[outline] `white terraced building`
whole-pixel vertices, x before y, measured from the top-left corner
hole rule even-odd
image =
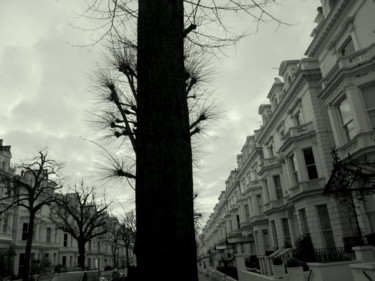
[[[341,161],[365,161],[375,164],[375,18],[375,1],[323,0],[315,21],[317,25],[312,34],[313,39],[302,59],[284,61],[280,64],[279,77],[275,78],[267,95],[270,102],[259,106],[259,113],[262,118],[262,126],[248,137],[237,159],[238,166],[230,173],[219,199],[203,230],[199,245],[200,263],[207,267],[214,267],[235,264],[233,254],[239,253],[261,257],[280,249],[292,249],[297,239],[303,235],[310,236],[316,253],[325,253],[330,249],[337,251],[351,246],[357,236],[368,238],[368,242],[373,243],[371,234],[375,233],[375,198],[373,194],[364,193],[361,201],[355,200],[357,207],[355,213],[334,198],[322,195],[327,183],[332,176],[333,160],[331,150],[334,146]],[[352,186],[359,186],[359,181]]]

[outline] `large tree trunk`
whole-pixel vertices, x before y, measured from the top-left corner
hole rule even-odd
[[[79,256],[78,257],[78,265],[83,269],[85,269],[85,241],[83,241],[78,239],[77,241],[78,243]]]
[[[26,244],[25,255],[23,275],[23,279],[24,281],[28,281],[31,273],[30,271],[31,263],[31,255],[33,239],[34,228],[35,218],[35,214],[34,212],[30,212],[29,218],[28,235]]]
[[[137,259],[139,279],[143,281],[150,280],[145,276],[152,272],[164,272],[162,278],[166,281],[170,280],[191,281],[197,280],[196,251],[194,231],[192,161],[187,101],[185,93],[184,82],[183,35],[183,1],[157,0],[139,0],[138,32],[138,67],[137,152],[136,164],[137,170],[136,194],[137,230]]]

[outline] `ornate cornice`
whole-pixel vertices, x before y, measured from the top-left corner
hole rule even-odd
[[[317,27],[317,30],[315,30],[315,34],[314,39],[313,39],[305,53],[305,55],[309,56],[310,57],[315,57],[317,50],[322,46],[322,42],[326,39],[329,33],[342,14],[344,9],[352,5],[357,1],[347,0],[343,0],[339,3],[338,3],[334,10],[331,11],[328,16],[321,25]]]

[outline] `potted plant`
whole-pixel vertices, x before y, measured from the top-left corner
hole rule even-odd
[[[286,262],[286,266],[288,274],[288,277],[290,281],[298,281],[303,280],[303,268],[301,263],[300,260],[295,257],[290,257]]]
[[[278,279],[283,278],[285,274],[285,268],[283,264],[283,261],[281,257],[276,257],[272,259],[272,271],[275,278]]]

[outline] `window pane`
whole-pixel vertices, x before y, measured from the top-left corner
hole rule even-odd
[[[291,244],[291,240],[290,231],[288,223],[288,219],[287,218],[283,218],[282,221],[285,242]]]
[[[349,103],[347,99],[345,99],[338,105],[340,112],[343,124],[345,124],[349,122],[352,118],[351,109]]]
[[[355,52],[355,50],[353,42],[351,38],[350,39],[342,48],[341,51],[342,56],[346,56],[351,54]]]
[[[281,187],[281,183],[280,176],[279,175],[275,175],[274,177],[273,175],[275,186],[276,188]]]
[[[320,205],[318,206],[317,207],[318,214],[320,221],[320,223],[322,230],[329,230],[331,229],[331,225],[329,216],[328,212],[327,207],[326,205]]]
[[[315,179],[319,178],[318,177],[318,175],[317,170],[315,165],[312,165],[307,167],[308,175],[310,180]]]
[[[318,205],[317,208],[322,233],[323,237],[324,244],[326,248],[333,247],[335,247],[335,243],[333,235],[332,229],[328,212],[327,207],[326,205]]]
[[[301,222],[302,230],[302,234],[306,234],[310,232],[309,229],[307,218],[306,211],[305,209],[303,209],[299,210],[299,211]]]
[[[312,148],[306,148],[308,149],[304,149],[303,151],[306,165],[315,164],[315,162],[313,154]]]
[[[375,108],[375,84],[371,85],[361,89],[361,90],[366,108],[366,109]]]
[[[349,139],[352,139],[354,137],[355,129],[354,122],[350,121],[345,127],[346,130],[348,135]]]
[[[278,244],[277,234],[275,225],[275,221],[271,221],[272,234],[273,238],[274,245],[277,249],[279,247]]]

